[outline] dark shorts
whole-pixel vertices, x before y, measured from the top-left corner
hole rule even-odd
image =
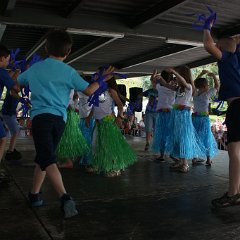
[[[240,99],[237,99],[232,101],[227,110],[226,119],[225,124],[226,122],[227,130],[227,139],[228,143],[240,141],[240,110],[239,112],[240,106]]]
[[[35,162],[39,165],[42,171],[43,171],[50,165],[56,163],[56,156],[55,151],[63,133],[65,127],[65,123],[62,117],[51,114],[42,114],[35,116],[32,121],[32,131],[34,143],[35,144],[36,154]]]

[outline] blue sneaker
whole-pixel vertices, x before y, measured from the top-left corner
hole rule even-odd
[[[64,213],[64,218],[70,218],[74,216],[78,215],[78,211],[77,211],[75,203],[72,198],[72,197],[67,194],[63,194],[63,195],[60,199],[61,203],[61,207]]]
[[[32,207],[39,207],[43,205],[42,194],[41,192],[33,194],[34,193],[29,192],[28,197],[28,198],[30,202]]]

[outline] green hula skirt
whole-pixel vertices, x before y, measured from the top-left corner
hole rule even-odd
[[[89,152],[89,148],[87,143],[80,130],[79,125],[79,114],[73,110],[71,109],[72,110],[68,110],[68,112],[66,124],[63,134],[59,143],[56,150],[56,154],[59,162],[63,163],[70,159],[73,160]]]
[[[91,163],[99,172],[102,171],[106,172],[113,171],[122,170],[135,162],[137,158],[136,154],[126,141],[119,128],[115,123],[115,118],[112,116],[106,116],[94,127],[96,127],[95,131],[97,131],[96,141],[95,146],[95,153],[93,153],[93,158]]]

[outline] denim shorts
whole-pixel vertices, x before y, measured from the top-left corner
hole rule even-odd
[[[56,156],[55,151],[63,133],[65,127],[65,123],[62,117],[47,113],[43,113],[45,114],[40,114],[34,117],[32,121],[32,131],[34,143],[35,144],[36,154],[35,162],[39,165],[42,171],[43,171],[50,165],[56,163]]]
[[[156,120],[157,114],[156,112],[146,112],[145,117],[144,124],[145,122],[145,132],[153,132],[155,127]]]
[[[2,115],[3,120],[4,122],[7,126],[11,134],[12,135],[17,134],[21,131],[20,130],[19,124],[16,118],[16,115]]]

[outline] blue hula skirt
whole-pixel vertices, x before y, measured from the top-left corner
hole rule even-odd
[[[204,116],[198,115],[193,114],[192,121],[195,129],[200,140],[205,147],[206,149],[206,156],[213,157],[218,153],[218,149],[216,141],[212,133],[211,128],[210,120],[208,116]]]
[[[91,145],[92,141],[92,136],[95,120],[92,118],[91,118],[89,127],[88,129],[85,125],[85,118],[81,118],[80,121],[79,126],[82,133],[88,144]]]
[[[170,121],[171,117],[171,111],[170,109],[167,111],[161,111],[157,113],[157,116],[155,128],[153,136],[153,142],[152,140],[151,150],[154,152],[161,153],[165,153],[166,141],[170,133],[171,129]]]
[[[88,152],[89,152],[89,147],[79,128],[79,114],[73,110],[72,109],[67,111],[67,119],[65,128],[62,136],[56,150],[56,154],[58,159],[60,163],[63,163],[70,159],[75,160],[79,157],[82,156]]]
[[[206,158],[206,152],[205,148],[198,137],[196,132],[193,126],[192,121],[191,113],[189,108],[173,109],[172,111],[170,123],[170,133],[166,145],[166,154],[170,155],[177,158],[187,159],[200,158]]]
[[[93,143],[95,149],[92,160],[91,164],[100,172],[107,172],[120,170],[124,169],[135,162],[137,158],[136,154],[124,138],[119,128],[115,123],[115,117],[109,115],[103,118],[99,123],[95,125],[97,133],[96,140],[95,144]]]
[[[95,122],[96,121],[92,118],[91,118],[89,127],[88,129],[85,125],[85,118],[80,118],[80,121],[79,126],[82,133],[85,139],[88,144],[90,150],[89,151],[89,152],[81,157],[80,160],[79,164],[82,165],[89,165],[92,155],[91,147],[93,131],[94,126]]]

